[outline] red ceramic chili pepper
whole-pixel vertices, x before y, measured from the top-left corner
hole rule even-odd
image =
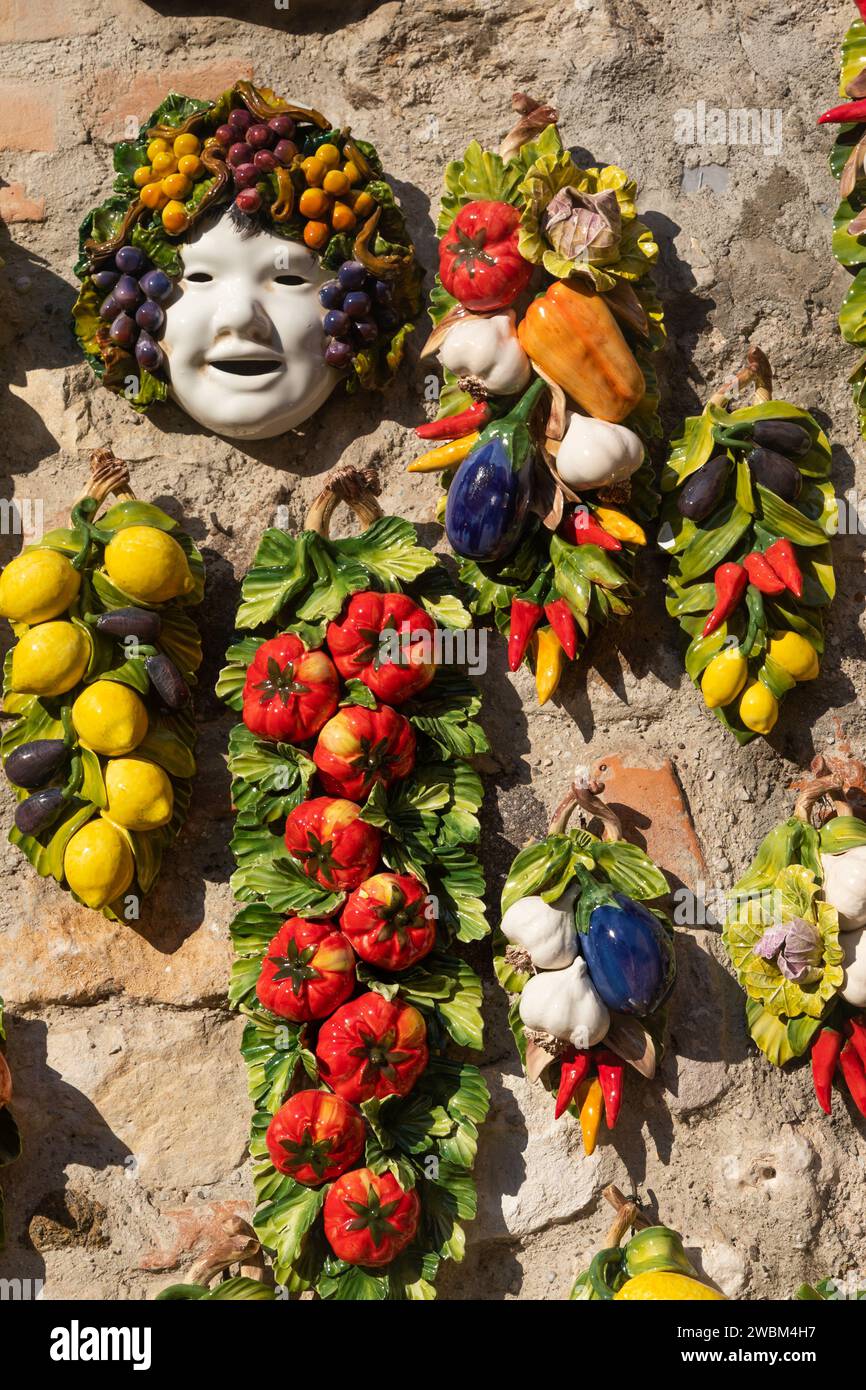
[[[764,553],[764,557],[784,585],[798,598],[802,598],[803,588],[803,580],[793,544],[786,538],[781,538],[772,544]]]
[[[811,1056],[813,1084],[818,1103],[826,1114],[831,1114],[831,1097],[832,1083],[844,1041],[842,1033],[837,1029],[825,1027],[819,1033],[812,1047]]]
[[[558,1089],[554,1116],[557,1120],[567,1109],[578,1087],[589,1074],[591,1063],[589,1051],[577,1051],[572,1048],[562,1057],[560,1083]]]
[[[492,411],[488,401],[475,401],[470,407],[456,414],[429,422],[416,427],[415,434],[422,439],[447,440],[461,438],[476,430],[482,429],[492,418]]]
[[[605,1118],[608,1129],[612,1130],[617,1122],[622,1099],[624,1075],[624,1061],[609,1049],[597,1049],[594,1055],[605,1104]]]
[[[578,637],[576,622],[570,606],[565,598],[560,597],[548,602],[544,605],[544,612],[551,626],[569,659],[574,659],[576,653]]]
[[[846,1034],[852,1046],[866,1067],[866,1016],[847,1020],[844,1026]]]
[[[855,123],[866,120],[866,99],[851,101],[829,109],[818,118],[818,124],[831,123]]]
[[[758,552],[754,552],[744,558],[743,565],[751,583],[761,594],[776,595],[785,591],[786,586],[783,580],[779,577],[763,555]]]
[[[727,561],[716,569],[714,579],[716,594],[716,604],[702,630],[702,636],[706,637],[718,628],[734,611],[743,597],[749,581],[747,571],[739,564]]]
[[[866,0],[855,0],[860,16],[866,21]]]
[[[543,611],[541,600],[543,592],[547,585],[547,577],[542,573],[530,588],[521,595],[515,595],[511,603],[508,645],[508,668],[513,672],[519,669],[534,631],[540,621]]]
[[[621,542],[602,527],[591,515],[586,507],[578,507],[565,520],[560,529],[563,538],[576,545],[594,544],[605,550],[618,551],[622,548]]]
[[[839,1063],[845,1080],[852,1098],[859,1112],[866,1117],[866,1068],[861,1058],[850,1042],[846,1042],[840,1054]]]

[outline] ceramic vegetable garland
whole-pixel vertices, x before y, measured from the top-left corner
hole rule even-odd
[[[866,355],[866,287],[866,243],[863,238],[866,227],[866,168],[863,163],[866,147],[866,1],[855,0],[860,16],[849,28],[843,42],[838,94],[847,100],[822,114],[818,123],[838,125],[840,129],[830,155],[831,172],[839,181],[839,205],[834,216],[832,246],[834,256],[853,276],[839,314],[839,325],[843,339],[860,348],[861,356],[852,369],[850,379],[861,432],[866,437]]]
[[[245,581],[236,625],[246,634],[230,650],[218,691],[244,718],[230,736],[229,763],[237,812],[233,890],[244,906],[232,926],[236,956],[230,998],[249,1018],[243,1042],[255,1107],[252,1140],[258,1208],[254,1228],[273,1257],[275,1278],[293,1294],[310,1288],[326,1299],[429,1298],[439,1261],[463,1256],[462,1221],[475,1215],[473,1168],[478,1127],[487,1113],[488,1093],[477,1067],[448,1056],[448,1045],[482,1047],[481,982],[452,946],[484,936],[483,879],[476,852],[482,786],[468,759],[487,745],[475,718],[480,700],[470,680],[438,663],[437,630],[471,622],[433,555],[417,545],[413,526],[378,509],[376,474],[342,468],[330,479],[297,538],[268,529]],[[329,519],[340,500],[348,501],[367,529],[353,539],[328,540]]]
[[[20,847],[41,876],[53,876],[82,903],[112,918],[138,916],[138,898],[150,891],[158,875],[163,852],[178,833],[185,817],[194,773],[195,725],[190,706],[190,686],[201,660],[200,636],[187,610],[203,599],[204,569],[199,553],[174,520],[158,507],[136,500],[129,488],[127,467],[105,449],[93,453],[91,483],[72,508],[70,528],[50,531],[10,562],[0,576],[0,613],[11,622],[17,639],[4,667],[4,711],[14,718],[0,741],[4,770],[19,802],[9,839]],[[112,491],[117,502],[100,516],[100,507]]]
[[[76,333],[99,379],[140,411],[170,395],[201,424],[229,436],[258,438],[281,433],[311,416],[343,378],[351,389],[385,385],[401,359],[405,337],[420,306],[420,273],[403,219],[373,147],[334,127],[320,112],[284,100],[241,80],[213,103],[170,93],[134,138],[114,147],[115,192],[87,216],[81,228],[78,272],[83,285],[73,311]]]
[[[769,833],[747,873],[735,885],[722,938],[747,998],[746,1013],[751,1037],[774,1065],[782,1065],[811,1049],[814,1087],[819,1106],[829,1115],[833,1081],[846,1089],[859,1112],[866,1116],[866,850],[866,821],[855,814],[853,804],[866,786],[866,768],[847,759],[818,757],[812,764],[812,776],[801,783],[793,816]],[[821,805],[826,797],[833,807],[829,820]]]
[[[623,1093],[625,1062],[651,1079],[662,1051],[665,1022],[664,1005],[675,983],[676,967],[672,928],[662,912],[644,905],[669,894],[667,880],[642,850],[622,839],[621,824],[613,811],[599,797],[601,784],[576,781],[555,812],[547,838],[522,850],[513,862],[502,895],[502,919],[495,940],[495,969],[500,982],[513,998],[509,1020],[529,1078],[557,1090],[555,1118],[570,1107],[580,1118],[585,1153],[594,1152],[603,1112],[609,1130],[617,1123]],[[567,830],[569,818],[577,806],[604,824],[602,839],[582,829]]]
[[[650,1224],[634,1201],[628,1201],[616,1187],[611,1184],[601,1194],[616,1209],[616,1217],[606,1237],[605,1248],[596,1254],[587,1270],[577,1278],[570,1294],[570,1300],[589,1301],[726,1301],[725,1295],[703,1282],[686,1254],[681,1236],[673,1228]],[[626,1244],[621,1244],[629,1229],[633,1232]]]
[[[772,381],[769,363],[760,349],[750,350],[749,365],[712,397],[700,416],[688,419],[662,474],[663,505],[660,543],[670,556],[667,608],[690,639],[685,656],[686,669],[710,708],[741,744],[772,731],[778,717],[780,700],[799,682],[816,678],[824,648],[823,612],[836,593],[829,539],[837,530],[838,510],[830,477],[832,453],[826,436],[809,412],[783,401],[771,400]],[[755,385],[755,404],[731,410],[729,401],[751,383]]]
[[[19,1157],[21,1150],[21,1142],[18,1128],[9,1108],[13,1090],[11,1072],[4,1053],[6,1038],[4,1015],[4,1002],[0,996],[0,1167],[7,1165]],[[0,1187],[0,1253],[5,1247],[5,1224],[3,1191]]]
[[[662,315],[648,276],[659,251],[648,228],[636,216],[634,182],[618,167],[579,169],[562,146],[553,110],[519,94],[513,101],[520,118],[497,154],[473,142],[447,169],[439,222],[439,271],[429,310],[435,327],[424,352],[438,355],[445,376],[436,419],[416,430],[423,439],[445,441],[410,466],[410,471],[442,470],[447,492],[440,510],[476,615],[489,615],[508,639],[511,670],[534,654],[538,699],[543,704],[557,688],[566,659],[574,659],[594,624],[629,613],[635,594],[634,565],[657,501],[645,445],[660,434],[653,354],[663,339]]]

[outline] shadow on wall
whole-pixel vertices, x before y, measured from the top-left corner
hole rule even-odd
[[[236,0],[227,0],[214,4],[206,0],[147,0],[148,7],[165,18],[224,18],[274,30],[299,34],[330,34],[364,19],[378,8],[385,0],[245,0],[240,17]]]
[[[83,1190],[69,1185],[67,1170],[74,1164],[100,1173],[112,1167],[127,1168],[132,1153],[107,1126],[95,1106],[47,1064],[48,1025],[42,1021],[7,1013],[10,1066],[15,1078],[15,1113],[22,1135],[23,1152],[17,1163],[4,1172],[3,1184],[6,1204],[7,1246],[0,1256],[0,1278],[19,1280],[43,1280],[45,1272],[44,1254],[55,1249],[100,1249],[110,1243],[106,1210]]]
[[[28,372],[69,366],[81,360],[71,328],[71,312],[76,292],[39,257],[14,242],[5,224],[0,220],[0,261],[5,263],[0,270],[0,380],[3,384],[0,399],[0,417],[5,447],[0,472],[4,476],[19,475],[37,467],[41,460],[57,452],[59,445],[35,409],[8,388],[25,385]],[[20,537],[3,537],[3,564],[19,549]]]

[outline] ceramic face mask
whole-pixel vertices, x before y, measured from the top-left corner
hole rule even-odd
[[[323,361],[324,336],[318,290],[329,276],[305,247],[262,228],[246,235],[229,215],[222,215],[182,246],[183,274],[167,310],[161,344],[166,360],[172,398],[196,421],[217,433],[239,438],[266,438],[285,432],[309,418],[330,395],[341,376]]]
[[[348,393],[386,387],[402,360],[405,339],[420,308],[421,273],[402,213],[387,183],[374,147],[332,124],[325,116],[241,79],[211,103],[170,93],[133,137],[115,146],[113,192],[82,222],[76,271],[82,284],[72,312],[75,334],[100,383],[141,413],[170,399],[208,430],[238,440],[274,437],[303,423],[323,405],[341,381]]]

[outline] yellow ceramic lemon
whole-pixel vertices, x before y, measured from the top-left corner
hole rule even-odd
[[[11,688],[17,692],[49,697],[62,694],[73,688],[85,673],[90,656],[90,643],[85,631],[70,622],[54,621],[40,624],[26,631],[12,651]]]
[[[142,758],[114,758],[107,763],[104,774],[108,803],[103,814],[112,821],[130,830],[146,831],[166,825],[171,819],[173,812],[173,788],[167,773],[156,764]]]
[[[104,559],[107,572],[112,581],[128,595],[141,601],[153,604],[162,603],[189,592],[194,587],[184,550],[167,532],[151,526],[131,526],[118,532],[105,549]]]
[[[769,643],[768,656],[797,681],[813,680],[819,673],[819,659],[814,647],[805,637],[793,631],[776,634]]]
[[[777,721],[779,710],[778,703],[772,693],[759,679],[749,684],[740,702],[739,709],[740,718],[746,727],[757,733],[765,735],[771,731]]]
[[[675,1272],[648,1271],[631,1278],[614,1296],[614,1301],[728,1301],[724,1295],[692,1278]]]
[[[132,881],[134,870],[133,856],[128,842],[122,832],[105,819],[99,818],[86,823],[71,839],[64,854],[64,870],[67,881],[73,892],[90,907],[96,909],[102,908],[124,893]]]
[[[32,624],[43,623],[66,611],[78,593],[80,586],[80,576],[67,557],[59,552],[47,549],[24,552],[11,561],[0,574],[0,614],[11,621]]]
[[[121,756],[130,752],[144,739],[148,728],[147,710],[138,694],[127,685],[115,681],[99,680],[87,687],[75,701],[72,708],[72,722],[82,744],[96,752],[108,756]]]
[[[724,650],[716,655],[706,667],[701,680],[701,688],[707,707],[711,709],[729,704],[742,690],[747,678],[747,663],[736,648]]]

